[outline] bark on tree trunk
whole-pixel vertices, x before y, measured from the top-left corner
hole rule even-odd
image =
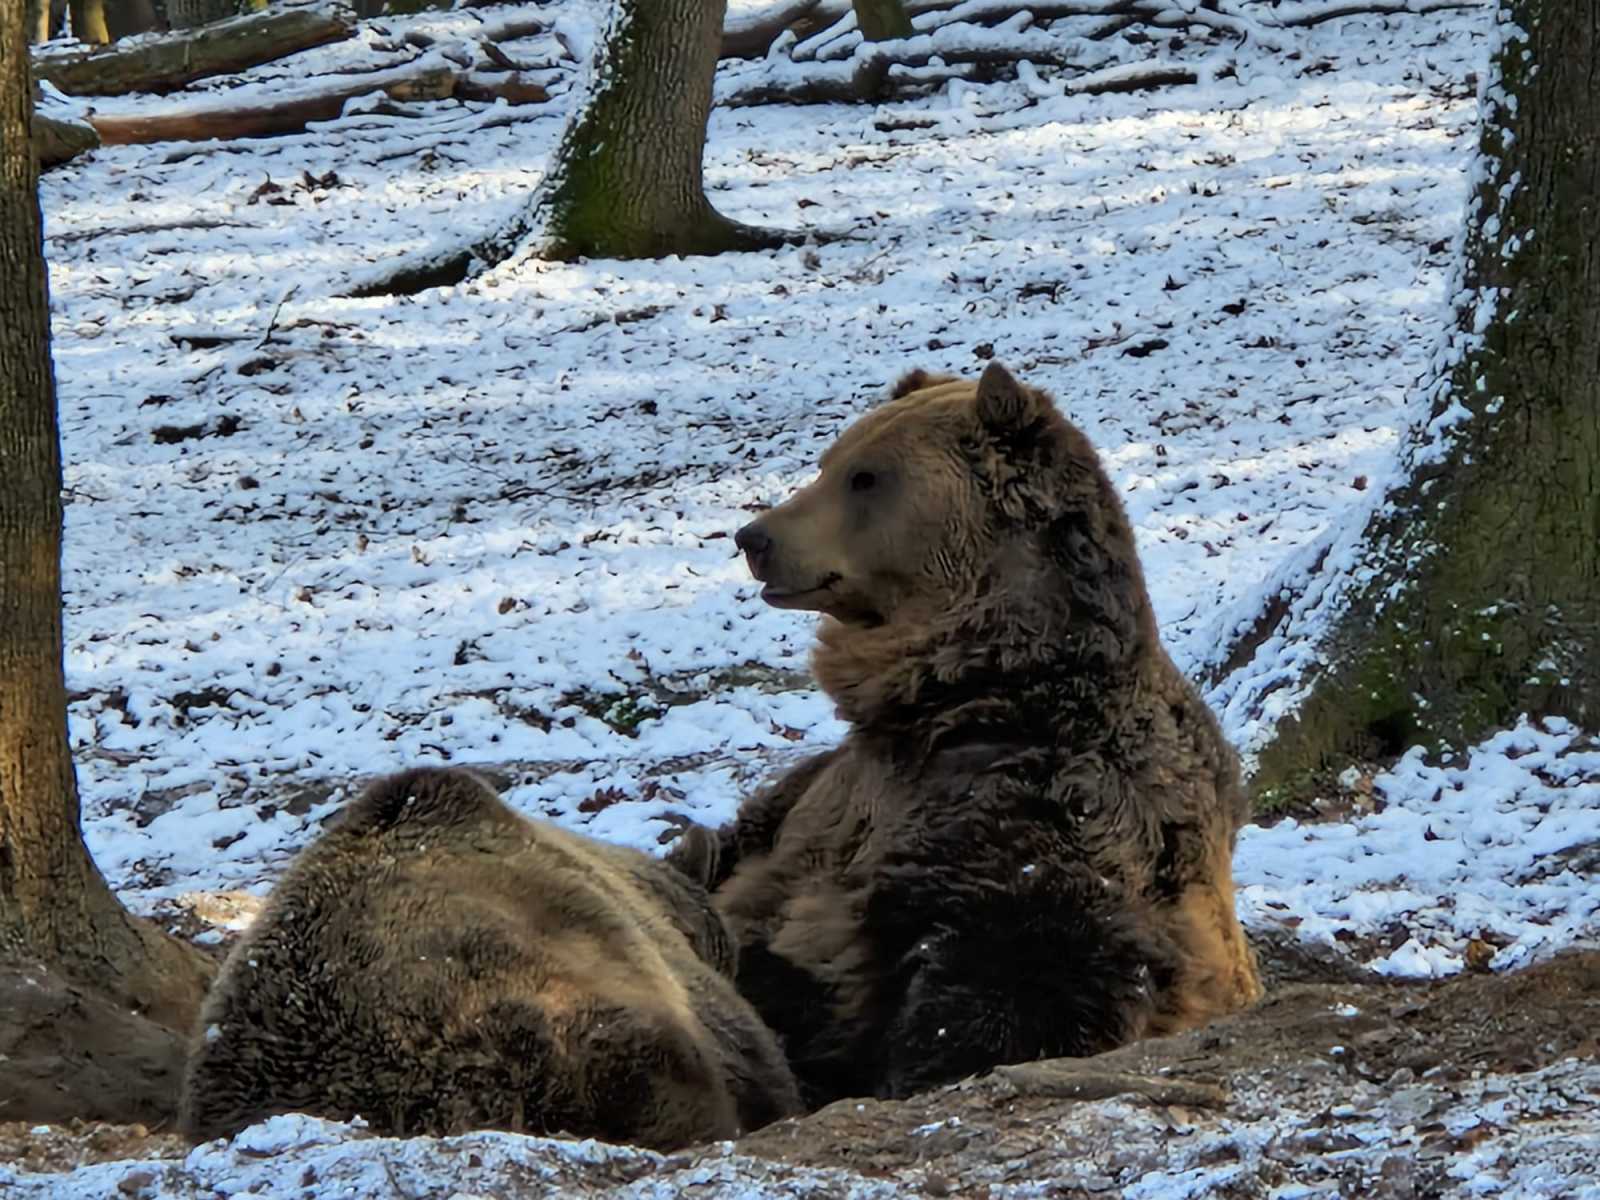
[[[913,36],[914,28],[901,0],[853,0],[853,8],[858,28],[866,42],[877,42]],[[884,58],[875,57],[858,63],[852,79],[852,85],[858,99],[864,100],[882,96],[890,65]]]
[[[857,25],[866,41],[879,41],[909,37],[915,32],[912,23],[901,0],[853,0],[853,4]]]
[[[40,964],[169,1028],[188,1030],[211,970],[206,958],[125,911],[91,860],[81,837],[74,767],[67,739],[60,582],[62,516],[60,455],[49,341],[49,309],[35,166],[29,128],[32,105],[21,3],[0,3],[0,968]],[[9,1012],[0,1011],[0,1032],[8,1032]]]
[[[492,262],[508,256],[524,231],[542,233],[545,256],[646,258],[675,254],[706,254],[779,245],[784,237],[734,222],[716,211],[704,193],[702,160],[726,0],[616,0],[594,67],[593,88],[580,114],[566,129],[547,181],[534,200],[529,220],[476,250],[480,259]]]
[[[113,41],[156,30],[160,25],[152,0],[118,0],[106,13],[107,27]]]
[[[69,7],[73,35],[81,44],[104,45],[111,41],[106,19],[105,0],[70,0]]]
[[[561,138],[549,172],[525,210],[505,225],[470,245],[412,259],[350,289],[350,297],[409,294],[462,282],[481,267],[498,265],[527,247],[544,257],[561,260],[582,257],[646,258],[768,248],[800,240],[796,234],[747,226],[719,214],[704,193],[703,153],[727,0],[615,0],[597,50],[589,93]]]
[[[49,41],[52,34],[54,25],[51,0],[28,0],[27,25],[27,35],[30,42],[36,44]]]
[[[167,11],[170,26],[173,30],[195,28],[222,20],[235,15],[239,12],[237,0],[168,0]]]
[[[1465,289],[1452,363],[1443,365],[1429,424],[1412,435],[1405,478],[1362,535],[1362,558],[1338,597],[1315,656],[1324,663],[1303,702],[1259,755],[1255,791],[1266,801],[1292,798],[1352,757],[1385,757],[1411,745],[1465,744],[1523,714],[1558,714],[1592,725],[1600,711],[1600,241],[1593,232],[1600,226],[1600,24],[1586,7],[1557,0],[1504,0],[1500,27],[1506,38],[1491,67],[1481,134],[1482,173],[1467,231]],[[1255,634],[1289,630],[1317,614],[1292,606],[1281,621],[1264,621]]]

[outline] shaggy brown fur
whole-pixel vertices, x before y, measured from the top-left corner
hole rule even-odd
[[[645,853],[594,841],[514,814],[474,774],[421,768],[378,781],[290,866],[258,920],[230,954],[201,1014],[185,1081],[181,1123],[196,1138],[226,1135],[271,1114],[298,1110],[342,1120],[359,1114],[383,1133],[438,1133],[485,1127],[589,1136],[665,1149],[728,1137],[798,1111],[798,1094],[773,1036],[733,987],[734,948],[702,885]],[[693,833],[680,858],[710,863],[702,834]]]
[[[748,802],[719,836],[714,899],[740,940],[739,987],[780,1035],[809,1102],[856,1094],[900,1095],[1004,1062],[1098,1052],[1140,1035],[1173,1032],[1251,1003],[1260,993],[1253,959],[1234,914],[1230,853],[1247,808],[1235,758],[1210,712],[1161,647],[1129,523],[1092,446],[1047,397],[992,363],[978,383],[916,372],[822,456],[820,478],[737,535],[769,604],[822,611],[814,674],[853,728],[841,747],[809,760]]]

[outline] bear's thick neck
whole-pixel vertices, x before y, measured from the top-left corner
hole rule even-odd
[[[1063,723],[1117,721],[1116,700],[1129,692],[1128,683],[1149,677],[1161,652],[1149,602],[1137,570],[1126,579],[1076,581],[1058,565],[1044,565],[1020,586],[1013,573],[1002,582],[986,575],[968,596],[939,610],[869,628],[824,619],[811,664],[819,684],[835,702],[839,715],[864,732],[919,739],[928,747],[961,740],[1050,740]]]

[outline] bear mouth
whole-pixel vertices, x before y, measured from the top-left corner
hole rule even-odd
[[[839,573],[831,573],[820,582],[809,587],[796,589],[780,587],[770,583],[763,587],[761,594],[762,600],[773,607],[786,609],[795,608],[819,608],[818,601],[844,578]]]

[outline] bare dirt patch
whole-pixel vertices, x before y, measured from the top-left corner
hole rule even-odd
[[[159,1127],[174,1115],[187,1039],[88,990],[78,988],[43,965],[0,966],[0,1120],[14,1117],[23,1122],[116,1121]],[[28,1151],[25,1138],[0,1144],[0,1149],[25,1156]]]
[[[690,1188],[698,1196],[836,1194],[858,1196],[1117,1196],[1136,1183],[1141,1194],[1221,1195],[1264,1198],[1290,1186],[1376,1197],[1457,1196],[1499,1184],[1527,1195],[1576,1195],[1600,1179],[1600,952],[1581,952],[1514,974],[1475,974],[1430,984],[1346,980],[1278,984],[1257,1008],[1181,1036],[1139,1043],[1096,1058],[1017,1065],[903,1101],[843,1100],[807,1117],[770,1126],[735,1143],[665,1158],[640,1155],[623,1186],[606,1167],[561,1157],[560,1188],[542,1171],[468,1172],[454,1182],[481,1196],[593,1196]],[[76,1122],[47,1126],[0,1124],[0,1162],[44,1173],[112,1159],[173,1160],[186,1150],[182,1140],[155,1127]],[[143,1168],[177,1175],[194,1194],[210,1194],[204,1166],[190,1164]],[[522,1157],[541,1162],[553,1152],[532,1143]]]

